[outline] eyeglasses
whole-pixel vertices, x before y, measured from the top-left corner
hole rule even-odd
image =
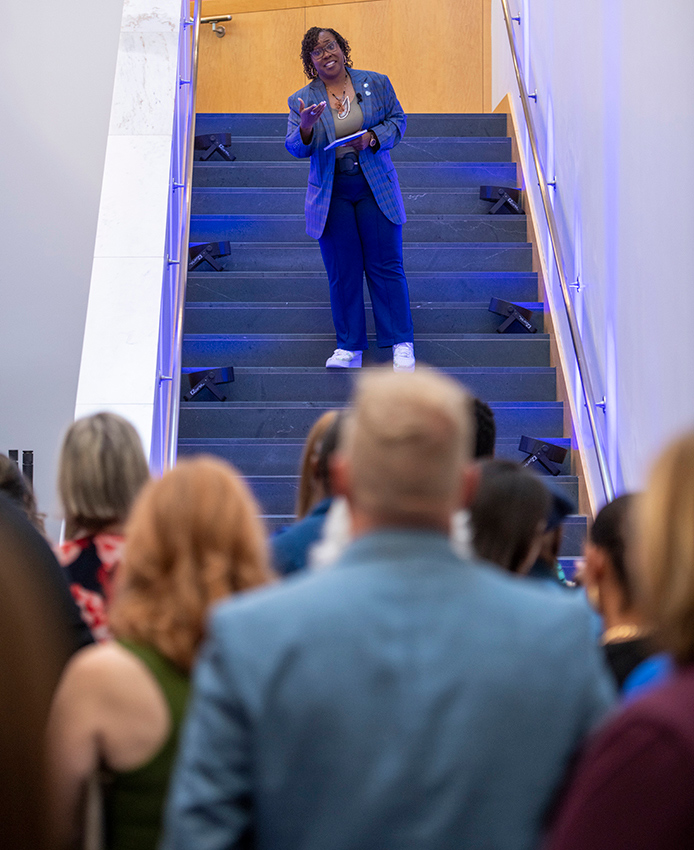
[[[326,52],[330,52],[334,50],[337,46],[337,42],[334,40],[321,47],[317,47],[316,49],[312,50],[310,54],[313,59],[320,59]]]

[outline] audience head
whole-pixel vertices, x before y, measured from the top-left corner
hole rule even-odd
[[[474,450],[474,457],[477,459],[494,456],[496,439],[496,428],[494,412],[488,404],[478,398],[473,398],[473,407],[476,429],[476,434]]]
[[[680,663],[694,663],[694,520],[694,431],[676,440],[660,455],[651,472],[646,489],[637,506],[638,557],[635,561],[637,572],[636,588],[640,597],[638,601],[649,619],[655,625],[660,643]]]
[[[5,455],[0,453],[0,491],[4,493],[22,510],[32,524],[45,537],[45,528],[43,518],[38,512],[36,501],[33,490],[29,482],[19,468],[18,464]]]
[[[221,460],[205,456],[179,462],[174,469],[146,486],[134,505],[126,530],[126,543],[123,560],[120,566],[110,613],[110,623],[115,634],[151,645],[184,670],[189,670],[203,635],[206,614],[210,605],[228,595],[264,584],[272,579],[267,558],[265,535],[257,504],[247,486],[233,468]]]
[[[148,466],[137,431],[127,420],[115,414],[103,412],[77,420],[70,426],[63,440],[59,464],[58,485],[66,523],[66,537],[71,540],[79,531],[94,535],[113,525],[119,525],[125,521],[135,497],[149,476]]]
[[[349,498],[353,519],[357,513],[371,526],[405,526],[447,528],[452,514],[464,503],[465,478],[471,455],[473,428],[469,397],[457,382],[431,369],[420,368],[414,373],[397,373],[384,369],[368,369],[359,377],[355,392],[352,411],[346,418],[341,441],[342,447],[333,464],[334,481],[338,482],[337,489]]]
[[[311,428],[304,444],[301,462],[299,488],[296,506],[296,515],[298,520],[306,516],[317,503],[331,494],[329,481],[324,469],[319,467],[319,462],[327,436],[332,442],[333,452],[337,441],[337,431],[333,430],[334,438],[329,435],[338,419],[338,411],[330,410],[321,415]]]
[[[69,655],[69,636],[62,620],[63,614],[49,581],[45,560],[53,557],[49,546],[22,511],[5,496],[0,494],[0,650],[0,777],[0,818],[2,834],[2,846],[19,850],[52,850],[56,845],[49,813],[52,809],[52,791],[49,785],[45,747],[45,732],[51,700],[63,666]]]
[[[599,598],[606,593],[611,593],[615,598],[615,604],[618,611],[623,614],[632,608],[634,599],[631,574],[627,566],[627,553],[631,537],[632,515],[637,497],[633,494],[624,494],[603,507],[597,515],[589,533],[585,553],[584,582],[590,594]]]
[[[499,460],[487,460],[480,463],[480,478],[476,494],[470,508],[470,519],[472,530],[473,546],[478,556],[494,563],[513,573],[526,573],[537,559],[551,506],[551,496],[540,478],[511,461]]]

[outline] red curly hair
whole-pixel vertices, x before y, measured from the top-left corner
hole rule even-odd
[[[109,617],[115,635],[151,645],[185,671],[190,670],[204,634],[206,615],[210,605],[232,593],[256,587],[272,581],[273,575],[268,565],[266,538],[257,503],[241,477],[229,464],[210,456],[180,461],[176,468],[146,486],[134,505],[127,527],[124,557],[120,566]]]

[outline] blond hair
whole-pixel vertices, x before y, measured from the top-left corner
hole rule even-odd
[[[681,663],[694,662],[694,433],[689,433],[670,444],[657,460],[651,472],[646,490],[637,505],[639,538],[637,565],[637,590],[640,594],[642,607],[657,628],[660,643]]]
[[[461,474],[471,455],[473,430],[469,397],[460,384],[433,370],[419,366],[415,373],[395,373],[386,369],[370,369],[360,376],[354,398],[353,411],[345,423],[344,454],[348,457],[352,472],[352,493],[355,503],[365,511],[387,522],[404,523],[415,522],[451,507],[460,491]]]
[[[135,504],[127,526],[124,556],[119,569],[109,620],[115,634],[152,645],[185,671],[190,669],[203,634],[206,615],[211,604],[232,593],[261,585],[273,579],[268,564],[265,535],[257,504],[243,480],[229,464],[212,457],[201,456],[194,459],[180,461],[176,468],[146,486]]]
[[[327,431],[335,421],[338,415],[336,409],[324,412],[311,428],[305,442],[301,459],[299,489],[295,509],[297,520],[305,517],[318,501],[320,495],[317,491],[315,475],[315,465],[320,453],[323,439]]]
[[[61,449],[58,478],[58,487],[66,522],[66,536],[69,540],[80,530],[93,534],[112,524],[125,521],[135,497],[149,477],[149,470],[140,439],[133,425],[122,417],[107,411],[76,420],[66,432]]]

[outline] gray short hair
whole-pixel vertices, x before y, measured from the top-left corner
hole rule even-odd
[[[137,493],[150,476],[140,439],[133,425],[123,418],[113,413],[103,412],[74,421],[64,436],[59,463],[58,487],[66,522],[66,536],[71,539],[78,530],[96,533],[110,524],[124,522]]]
[[[368,369],[360,377],[355,391],[353,409],[345,425],[344,450],[352,470],[352,486],[355,503],[370,514],[398,523],[417,522],[450,505],[460,491],[462,471],[472,456],[473,428],[470,398],[459,383],[432,369],[418,366],[416,373],[396,373],[386,369]]]

